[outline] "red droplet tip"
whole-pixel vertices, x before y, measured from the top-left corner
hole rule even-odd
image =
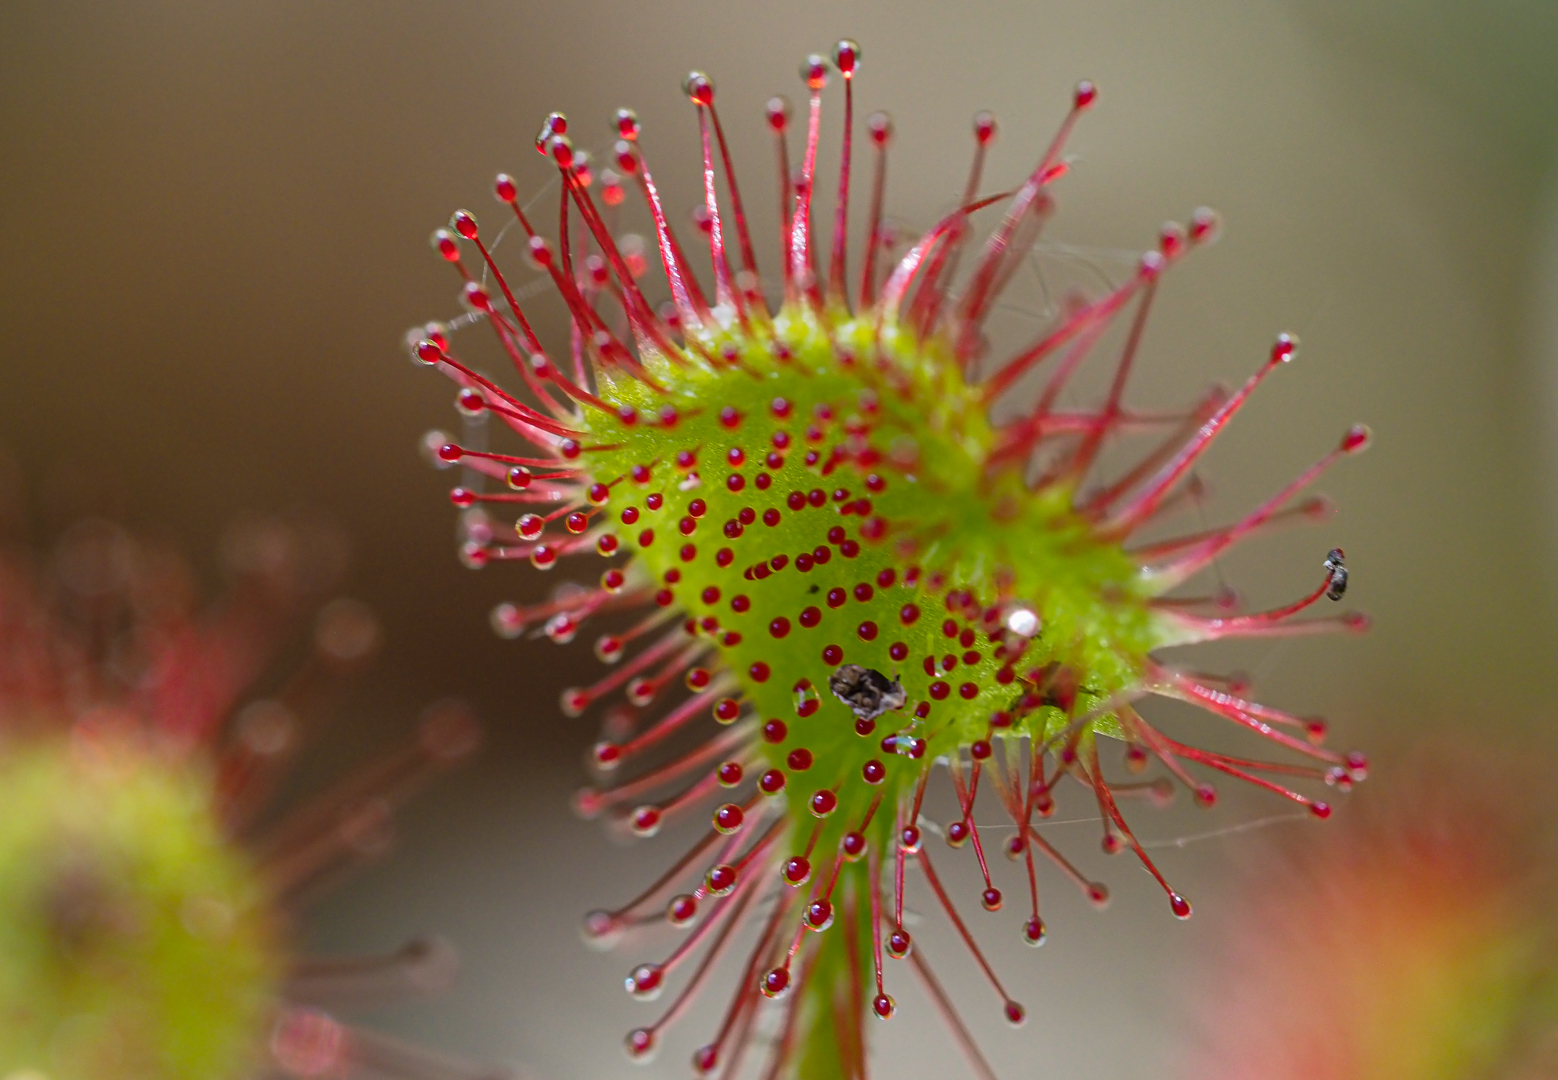
[[[1358,424],[1348,429],[1341,442],[1340,449],[1346,453],[1354,453],[1366,449],[1372,440],[1372,432],[1366,425]]]
[[[642,1063],[647,1062],[653,1054],[656,1047],[656,1040],[653,1032],[645,1028],[638,1028],[630,1032],[625,1038],[624,1043],[625,1051],[631,1060]]]
[[[1192,243],[1201,243],[1215,239],[1220,227],[1220,219],[1215,211],[1207,207],[1199,207],[1192,213],[1189,234]]]
[[[998,129],[997,121],[993,113],[987,110],[981,110],[974,115],[973,122],[973,130],[976,141],[980,146],[988,146],[996,136]]]
[[[867,129],[869,136],[874,144],[879,147],[886,146],[890,141],[894,132],[891,116],[882,110],[871,114],[867,120]]]
[[[860,60],[861,52],[859,45],[851,39],[842,39],[836,44],[833,54],[834,64],[846,79],[851,78]]]
[[[640,1000],[651,1000],[658,996],[663,987],[664,970],[657,964],[642,964],[633,969],[625,981],[625,986],[630,995]]]
[[[714,99],[714,87],[712,82],[706,74],[694,70],[688,74],[683,83],[683,89],[695,105],[704,106],[710,106]]]
[[[828,64],[824,57],[813,53],[800,65],[800,74],[802,79],[811,91],[817,92],[826,87]]]
[[[786,968],[781,967],[772,969],[763,976],[760,985],[762,993],[769,998],[776,998],[782,996],[790,987],[790,974]]]
[[[765,108],[765,112],[768,122],[773,130],[777,132],[783,132],[787,127],[791,112],[791,105],[787,98],[780,96],[774,96],[767,101]]]

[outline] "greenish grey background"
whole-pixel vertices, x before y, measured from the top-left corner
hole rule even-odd
[[[0,5],[0,439],[39,488],[38,505],[121,505],[172,529],[198,554],[240,508],[326,508],[358,541],[353,589],[384,617],[387,656],[325,755],[346,758],[402,731],[422,700],[454,690],[476,700],[492,731],[489,753],[408,815],[398,858],[363,875],[319,909],[310,938],[320,949],[381,948],[425,927],[442,927],[468,958],[459,990],[443,1001],[371,1017],[385,1028],[561,1080],[630,1074],[617,1040],[653,1013],[616,989],[632,956],[587,953],[571,930],[583,908],[624,899],[676,850],[676,835],[621,849],[565,809],[593,729],[555,714],[557,690],[589,676],[589,648],[497,642],[485,625],[495,600],[539,596],[551,582],[511,567],[471,574],[456,564],[445,484],[416,454],[420,431],[453,422],[448,386],[405,362],[399,339],[407,325],[455,311],[451,275],[426,251],[425,234],[458,205],[491,214],[490,176],[504,168],[531,191],[547,177],[530,139],[547,109],[567,111],[583,145],[606,148],[605,117],[620,103],[637,107],[656,174],[677,209],[697,199],[696,126],[678,84],[692,66],[710,71],[769,259],[770,152],[760,106],[775,90],[800,98],[795,64],[847,33],[864,46],[859,105],[895,116],[889,209],[907,224],[926,224],[953,200],[967,162],[969,116],[987,106],[1001,119],[990,184],[1019,178],[1051,133],[1077,78],[1096,80],[1101,100],[1077,133],[1053,238],[1115,250],[1150,244],[1158,222],[1207,202],[1225,215],[1223,241],[1175,271],[1160,300],[1134,394],[1145,403],[1187,398],[1211,379],[1242,379],[1279,329],[1302,335],[1301,361],[1272,379],[1209,460],[1210,516],[1228,516],[1306,465],[1356,419],[1374,426],[1376,448],[1325,483],[1342,509],[1323,529],[1264,542],[1226,561],[1225,572],[1260,603],[1309,587],[1327,546],[1347,548],[1357,603],[1377,618],[1372,636],[1223,652],[1257,671],[1266,700],[1332,717],[1340,743],[1368,746],[1386,783],[1393,752],[1440,726],[1547,748],[1553,532],[1558,270],[1548,168],[1558,144],[1558,10],[1548,4],[1290,0],[1155,2],[534,3],[31,3]],[[1219,932],[1221,870],[1260,838],[1243,832],[1164,853],[1165,868],[1198,908],[1189,925],[1174,923],[1147,878],[1122,860],[1104,867],[1118,900],[1100,916],[1048,881],[1049,946],[1018,953],[1014,917],[977,924],[1032,1020],[1009,1033],[969,963],[939,929],[924,939],[1001,1075],[1133,1076],[1170,1067],[1193,1032],[1181,1006],[1207,972],[1194,962]],[[957,1076],[959,1060],[933,1020],[883,1028],[881,1076]],[[1214,818],[1178,810],[1139,829],[1165,839],[1261,817],[1270,803],[1232,799]],[[712,999],[644,1076],[678,1076],[716,1016]],[[1074,825],[1071,850],[1097,851],[1092,828]],[[556,310],[541,309],[543,337],[563,332]]]

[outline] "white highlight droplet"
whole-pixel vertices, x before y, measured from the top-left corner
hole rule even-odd
[[[1040,628],[1040,620],[1035,612],[1027,608],[1015,608],[1008,613],[1005,620],[1005,624],[1008,630],[1017,635],[1026,638],[1034,636]]]

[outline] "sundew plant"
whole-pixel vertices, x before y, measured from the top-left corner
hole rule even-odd
[[[332,710],[341,678],[361,669],[378,646],[378,623],[360,602],[329,596],[338,546],[327,531],[277,519],[254,519],[232,530],[223,546],[229,584],[217,599],[201,602],[194,573],[170,548],[100,518],[74,523],[48,553],[0,546],[0,826],[0,1074],[17,1080],[258,1080],[277,1077],[375,1080],[475,1080],[497,1076],[349,1024],[340,1013],[439,990],[454,973],[452,947],[429,937],[378,956],[310,956],[298,944],[300,914],[353,867],[387,852],[399,807],[419,788],[473,752],[480,733],[465,708],[446,702],[428,710],[414,740],[364,765],[316,797],[282,812],[273,803],[287,772]],[[276,673],[293,631],[312,615],[314,633],[301,661]]]
[[[629,1057],[647,1060],[738,940],[755,939],[693,1065],[699,1075],[735,1076],[763,1052],[768,1076],[865,1077],[869,1026],[895,1017],[894,984],[917,976],[981,1076],[990,1072],[905,924],[905,883],[912,869],[969,948],[1009,1022],[1026,1018],[971,935],[921,815],[934,764],[943,765],[961,812],[940,831],[952,847],[970,847],[976,872],[968,898],[987,912],[1018,908],[1013,939],[1042,944],[1041,866],[1102,906],[1109,891],[1077,870],[1041,829],[1067,784],[1088,791],[1102,820],[1105,851],[1134,853],[1180,919],[1192,912],[1138,843],[1121,804],[1183,786],[1211,806],[1217,775],[1248,781],[1326,818],[1332,807],[1308,792],[1362,779],[1365,758],[1324,747],[1325,724],[1242,698],[1236,682],[1178,666],[1163,651],[1204,641],[1363,629],[1362,615],[1301,618],[1313,604],[1341,599],[1348,579],[1341,550],[1318,554],[1305,595],[1272,611],[1237,611],[1222,598],[1180,591],[1233,544],[1278,525],[1323,516],[1325,503],[1299,494],[1334,462],[1367,446],[1367,429],[1350,427],[1316,463],[1237,523],[1162,540],[1143,536],[1189,504],[1195,465],[1260,383],[1295,357],[1295,340],[1282,334],[1244,384],[1165,409],[1131,404],[1127,386],[1164,273],[1215,235],[1209,210],[1163,228],[1123,282],[1065,305],[1041,335],[1008,355],[987,346],[986,323],[1053,214],[1068,135],[1097,94],[1081,82],[1054,139],[1016,190],[985,194],[982,169],[997,126],[988,113],[975,117],[972,165],[960,204],[900,252],[882,215],[892,121],[879,112],[864,122],[871,163],[864,251],[849,252],[859,46],[846,40],[800,67],[808,98],[796,146],[789,103],[775,97],[765,110],[777,154],[782,265],[763,277],[709,76],[694,72],[684,83],[701,133],[704,202],[695,216],[708,261],[674,230],[633,111],[616,112],[609,168],[576,147],[562,113],[546,117],[535,145],[557,168],[556,231],[548,235],[509,175],[495,181],[504,223],[490,231],[463,209],[431,241],[459,278],[465,315],[411,332],[411,355],[457,382],[460,412],[501,422],[510,445],[429,433],[425,447],[438,464],[465,469],[450,498],[461,511],[462,557],[469,566],[578,567],[598,584],[559,589],[547,604],[497,607],[493,625],[508,638],[535,631],[566,644],[593,618],[612,616],[594,651],[610,670],[595,684],[563,692],[562,712],[605,716],[580,809],[649,836],[677,814],[709,813],[709,832],[636,897],[586,917],[586,936],[607,947],[660,923],[685,934],[668,955],[631,967],[626,990],[644,1001],[673,992],[664,1014],[626,1036]],[[1271,740],[1283,761],[1253,760],[1194,745],[1137,708],[1147,697],[1175,698]],[[827,239],[816,164],[824,93],[835,71],[842,85],[843,149]],[[569,333],[547,349],[520,301],[535,291],[519,275],[549,283],[568,310]],[[1067,394],[1079,369],[1123,322],[1105,397],[1077,407]],[[510,370],[500,384],[455,336],[485,324]],[[618,220],[630,192],[642,198],[654,228],[651,244],[622,231]],[[1019,895],[1005,896],[988,868],[997,849],[1023,867]],[[1011,820],[1000,841],[981,833],[974,810],[981,793]],[[495,241],[511,229],[525,257],[498,263]],[[1140,444],[1132,464],[1106,470],[1104,450]]]

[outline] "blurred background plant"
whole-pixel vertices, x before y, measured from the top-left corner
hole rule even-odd
[[[1237,898],[1224,939],[1212,953],[1200,1009],[1201,1033],[1189,1049],[1186,1075],[1203,1080],[1350,1080],[1533,1080],[1558,1074],[1558,894],[1553,787],[1541,768],[1509,750],[1441,743],[1398,760],[1353,800],[1353,818],[1323,837],[1269,836],[1239,864]]]
[[[453,189],[479,193],[502,167],[531,191],[548,177],[529,140],[546,109],[566,109],[592,150],[606,145],[611,109],[637,106],[663,163],[697,161],[697,131],[677,87],[694,66],[718,79],[738,169],[761,175],[771,152],[757,118],[770,93],[796,91],[794,58],[845,35],[861,41],[871,70],[859,109],[890,108],[896,124],[893,214],[911,232],[955,200],[967,164],[959,143],[975,110],[992,108],[1001,123],[989,183],[1015,179],[1077,78],[1094,79],[1109,106],[1088,119],[1052,236],[1097,250],[1141,247],[1150,224],[1205,202],[1224,215],[1223,241],[1163,290],[1142,371],[1144,400],[1201,378],[1240,379],[1278,328],[1303,336],[1304,358],[1207,463],[1209,520],[1228,516],[1302,464],[1339,411],[1370,421],[1379,443],[1365,465],[1326,484],[1343,511],[1331,524],[1376,632],[1345,647],[1234,650],[1206,661],[1247,667],[1264,696],[1332,717],[1337,742],[1369,748],[1377,799],[1389,796],[1392,756],[1434,729],[1509,739],[1532,761],[1550,761],[1545,658],[1553,654],[1552,562],[1558,288],[1551,168],[1558,139],[1557,10],[1537,0],[1412,4],[1318,0],[924,3],[536,3],[406,4],[19,3],[0,12],[0,222],[10,242],[0,263],[0,315],[13,355],[0,379],[0,437],[50,492],[60,460],[90,461],[93,494],[120,493],[201,551],[244,505],[326,506],[363,544],[354,581],[386,625],[383,671],[365,691],[368,706],[467,690],[495,730],[465,782],[430,793],[404,827],[402,859],[364,872],[319,906],[305,945],[366,952],[420,925],[446,926],[472,947],[460,986],[440,1003],[375,1014],[382,1031],[533,1066],[556,1080],[626,1072],[616,1034],[642,1019],[626,995],[600,993],[621,962],[586,954],[566,928],[597,898],[651,874],[686,835],[615,853],[565,809],[592,731],[554,718],[558,690],[587,681],[593,661],[497,640],[485,626],[496,592],[520,602],[542,598],[545,582],[460,568],[439,501],[448,479],[422,468],[412,434],[441,422],[399,343],[410,313],[428,307],[427,224],[444,218]],[[1028,958],[1009,989],[1031,1010],[1024,1032],[970,1020],[998,1074],[1141,1075],[1183,1051],[1188,1008],[1221,973],[1191,964],[1230,932],[1237,888],[1220,876],[1261,843],[1261,828],[1181,844],[1209,827],[1188,808],[1159,818],[1149,840],[1179,881],[1196,881],[1197,918],[1165,934],[1150,881],[1121,882],[1107,914],[1055,907],[1068,932]],[[885,1075],[946,1075],[960,1066],[934,1024],[902,1024],[880,1055]],[[1255,601],[1282,597],[1281,568],[1312,558],[1307,536],[1227,560],[1223,572]],[[659,168],[656,179],[681,214],[701,199],[696,170]],[[366,750],[372,737],[359,725],[312,757],[322,768]],[[1347,802],[1327,824],[1273,823],[1306,843],[1347,822]],[[951,993],[975,992],[976,972],[947,972]],[[561,308],[537,315],[544,338],[562,333]],[[1233,806],[1222,817],[1250,823],[1266,811]],[[642,1075],[680,1075],[679,1053]]]
[[[80,517],[40,552],[6,535],[0,558],[0,866],[0,1074],[61,1080],[224,1080],[272,1076],[455,1080],[494,1076],[374,1033],[349,1027],[331,1014],[447,989],[457,960],[443,939],[420,938],[391,953],[365,957],[311,956],[300,950],[298,914],[357,865],[382,857],[393,843],[395,812],[408,797],[475,748],[481,733],[464,705],[446,700],[427,709],[410,744],[381,755],[333,785],[305,797],[286,783],[291,767],[341,705],[342,679],[371,662],[381,629],[365,604],[333,594],[345,570],[343,537],[333,529],[302,519],[248,517],[228,527],[220,547],[224,587],[214,602],[201,602],[198,576],[172,544],[101,517]],[[313,615],[306,648],[289,648],[290,632]],[[0,500],[15,525],[16,503]]]

